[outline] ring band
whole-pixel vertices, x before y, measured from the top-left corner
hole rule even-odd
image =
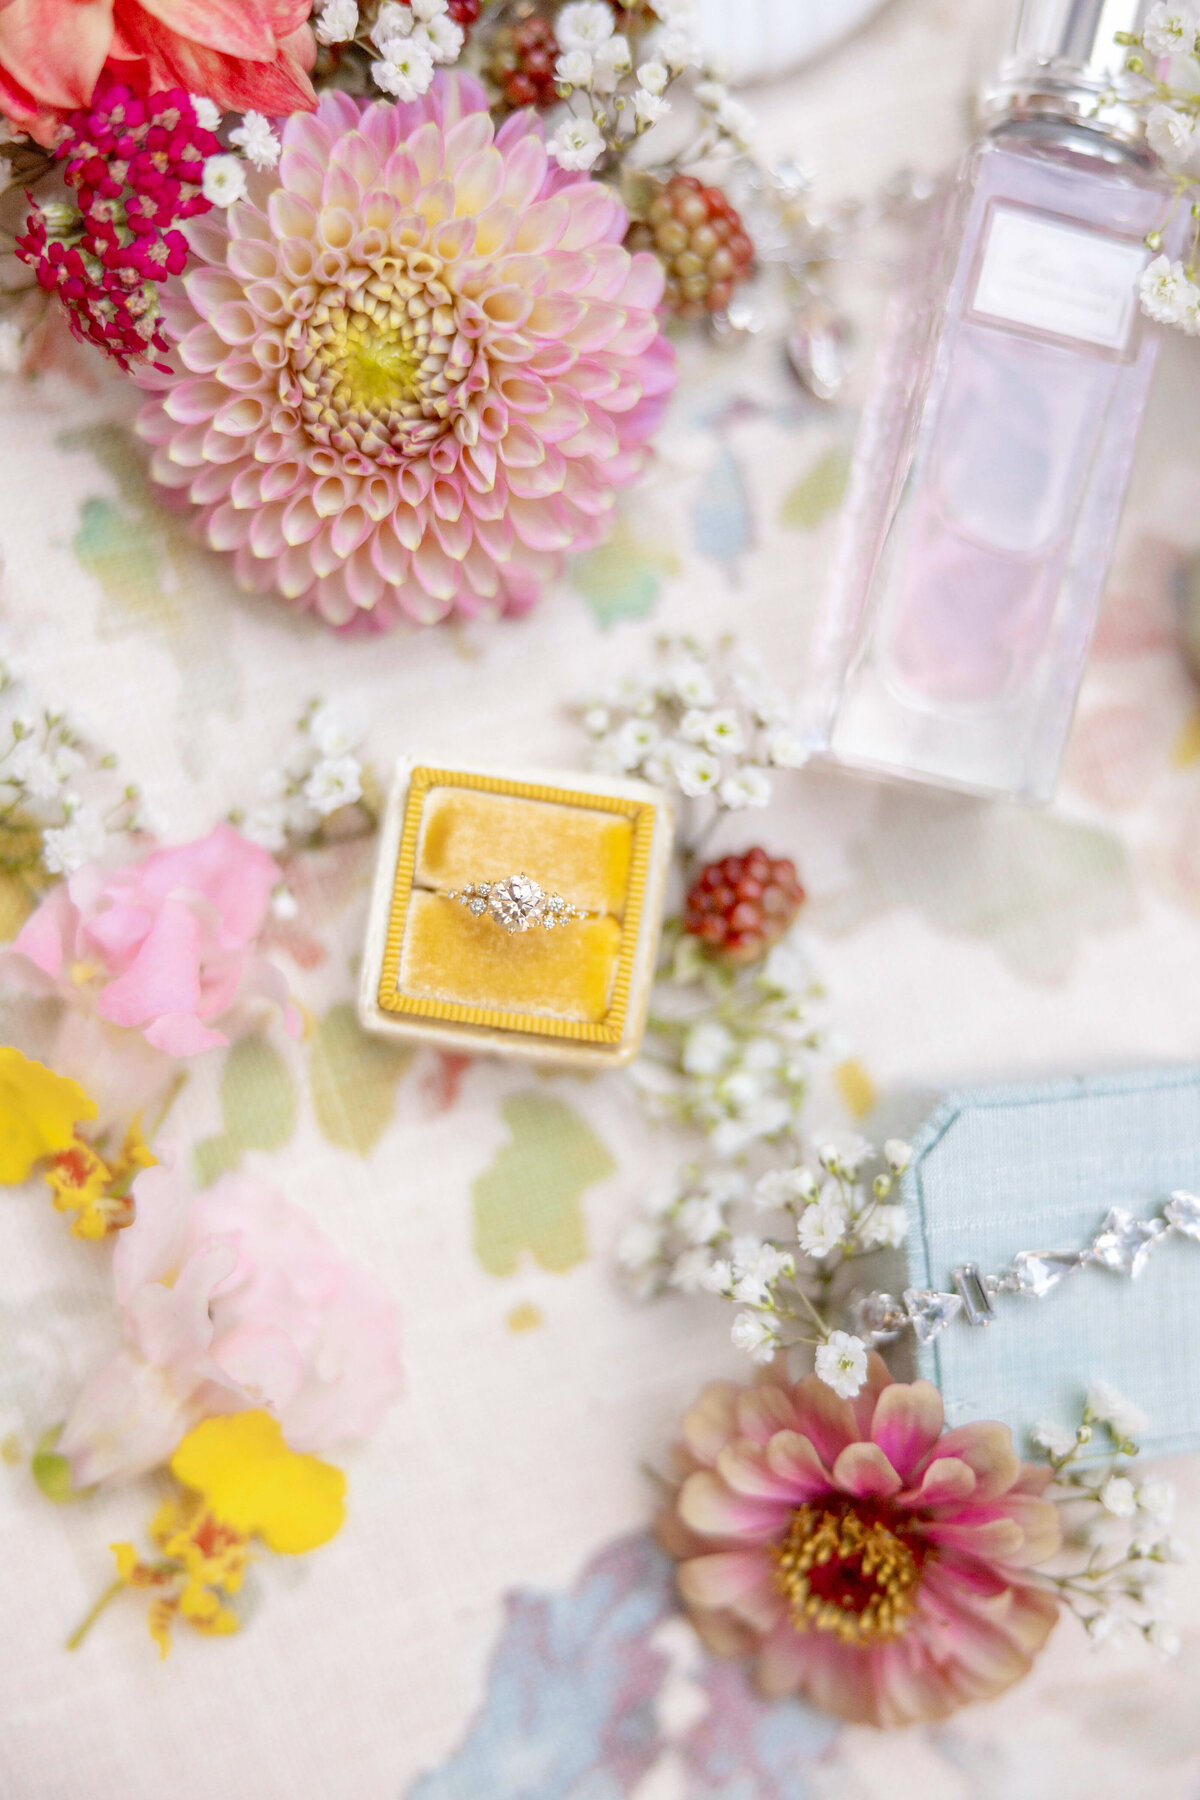
[[[511,934],[539,928],[547,931],[566,926],[572,922],[598,916],[576,906],[557,892],[548,892],[524,872],[503,877],[497,880],[470,883],[460,890],[449,890],[443,895],[447,900],[460,904],[476,917],[486,917]]]

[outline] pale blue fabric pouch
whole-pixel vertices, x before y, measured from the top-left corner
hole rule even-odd
[[[914,1288],[954,1292],[953,1269],[974,1262],[984,1274],[999,1272],[1021,1251],[1084,1248],[1114,1206],[1125,1206],[1141,1220],[1154,1216],[1177,1188],[1200,1193],[1200,1069],[1188,1067],[1028,1086],[959,1091],[947,1097],[916,1135],[902,1191],[910,1213],[909,1280]],[[1142,1272],[1134,1279],[1097,1267],[1083,1268],[1039,1299],[1023,1294],[998,1294],[992,1324],[972,1327],[961,1314],[918,1354],[919,1368],[942,1389],[949,1424],[990,1417],[1009,1423],[1021,1441],[1038,1422],[1075,1425],[1088,1383],[1099,1376],[1150,1417],[1140,1445],[1148,1455],[1200,1451],[1200,1242],[1174,1234],[1154,1247]]]

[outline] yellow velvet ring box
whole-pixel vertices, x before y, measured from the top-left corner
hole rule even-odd
[[[667,796],[644,783],[603,777],[501,773],[405,758],[399,765],[383,825],[358,1006],[363,1027],[390,1036],[435,1040],[447,1047],[528,1057],[580,1067],[621,1065],[634,1059],[643,1038],[660,930],[674,823]],[[489,915],[476,916],[449,894],[522,873],[589,915],[555,929],[508,932]]]

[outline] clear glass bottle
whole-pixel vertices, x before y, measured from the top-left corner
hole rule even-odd
[[[1108,565],[1156,353],[1156,332],[1140,313],[1136,283],[1150,256],[1146,236],[1162,228],[1170,205],[1143,142],[1140,119],[1111,93],[1123,56],[1114,34],[1137,29],[1150,0],[1025,0],[1000,78],[983,102],[988,134],[972,146],[928,224],[911,283],[899,298],[861,430],[831,585],[814,645],[814,744],[842,763],[979,792],[1046,800],[1053,790]]]

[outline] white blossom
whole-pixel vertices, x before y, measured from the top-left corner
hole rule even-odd
[[[746,1178],[739,1169],[717,1168],[709,1171],[701,1182],[699,1191],[707,1198],[713,1199],[723,1206],[745,1199],[747,1190]]]
[[[426,24],[435,22],[438,18],[447,15],[448,0],[410,0],[411,8],[415,20]]]
[[[807,1205],[797,1220],[797,1237],[801,1250],[818,1261],[837,1251],[843,1241],[847,1223],[847,1216],[844,1204],[836,1193],[827,1193],[818,1200]]]
[[[408,38],[412,32],[416,21],[410,6],[400,4],[400,0],[385,0],[378,13],[370,34],[371,42],[386,55],[389,45]]]
[[[611,721],[611,714],[607,707],[600,705],[596,705],[588,708],[583,717],[584,728],[592,737],[602,737],[608,732]]]
[[[783,995],[802,996],[808,993],[812,985],[812,969],[796,933],[792,932],[771,948],[758,976],[759,984],[769,990]]]
[[[627,771],[637,770],[646,756],[656,751],[661,739],[661,733],[658,727],[652,720],[628,719],[620,728],[613,739],[614,754],[621,767]]]
[[[731,1338],[735,1347],[747,1354],[757,1363],[764,1364],[771,1362],[780,1345],[775,1325],[760,1312],[740,1312],[735,1317],[731,1330]]]
[[[42,862],[49,873],[67,876],[100,855],[105,845],[105,831],[103,821],[92,806],[80,803],[74,809],[66,824],[60,827],[47,829],[43,834]]]
[[[1092,1419],[1108,1424],[1119,1439],[1132,1440],[1143,1434],[1149,1423],[1147,1415],[1138,1407],[1122,1398],[1108,1382],[1102,1379],[1095,1379],[1089,1386],[1086,1399],[1087,1410]]]
[[[230,154],[217,154],[208,157],[203,164],[202,185],[203,195],[212,205],[227,208],[242,198],[246,192],[246,177],[244,164],[238,156]]]
[[[663,1241],[661,1229],[647,1220],[635,1220],[622,1234],[617,1244],[616,1251],[617,1260],[621,1267],[631,1273],[638,1273],[653,1264],[661,1254]]]
[[[667,672],[664,684],[666,693],[680,701],[686,707],[700,708],[712,706],[716,699],[716,692],[711,673],[699,659],[688,659],[677,664]]]
[[[668,1277],[668,1285],[688,1295],[706,1290],[712,1263],[711,1253],[702,1245],[685,1250],[675,1261]]]
[[[702,715],[703,723],[703,743],[713,753],[727,752],[736,756],[743,750],[745,741],[741,721],[735,709],[726,707],[717,709]]]
[[[680,73],[698,60],[698,51],[694,39],[685,32],[675,30],[666,32],[659,40],[657,47],[658,55],[673,73]]]
[[[1151,147],[1167,168],[1175,172],[1185,171],[1195,158],[1200,142],[1193,119],[1180,109],[1161,103],[1151,108],[1147,116],[1146,135]]]
[[[711,1262],[700,1284],[703,1290],[728,1297],[731,1296],[734,1277],[732,1263],[727,1259],[716,1259]]]
[[[1131,1518],[1136,1510],[1136,1493],[1132,1482],[1125,1477],[1113,1475],[1105,1482],[1099,1493],[1100,1502],[1107,1511],[1117,1518]]]
[[[1189,335],[1200,336],[1200,286],[1189,280],[1185,294],[1178,322]]]
[[[288,813],[286,804],[281,799],[264,802],[250,811],[240,825],[242,835],[266,850],[273,853],[283,850],[286,846]]]
[[[464,29],[444,12],[415,27],[411,42],[424,44],[429,51],[435,64],[448,65],[456,62],[461,54],[465,40]]]
[[[900,1175],[908,1168],[912,1157],[911,1146],[903,1140],[896,1138],[888,1138],[884,1145],[884,1157],[890,1171],[895,1175]]]
[[[278,920],[289,921],[297,917],[299,912],[299,904],[294,894],[286,885],[280,884],[272,893],[270,903],[271,913]]]
[[[1180,322],[1188,299],[1189,280],[1181,262],[1172,262],[1165,254],[1157,257],[1148,265],[1139,279],[1139,296],[1143,310],[1153,319],[1163,324],[1176,324]]]
[[[563,85],[574,87],[586,86],[592,78],[593,60],[591,55],[588,51],[580,49],[565,52],[558,57],[555,71],[557,79]]]
[[[1174,1626],[1163,1620],[1155,1620],[1149,1626],[1146,1632],[1146,1641],[1165,1659],[1170,1660],[1177,1656],[1181,1648],[1181,1640],[1179,1632]]]
[[[575,50],[593,52],[614,34],[614,18],[610,6],[598,0],[571,0],[561,7],[555,21],[555,34],[560,48],[567,52]]]
[[[45,753],[35,736],[25,736],[18,740],[3,761],[2,778],[7,782],[14,782],[24,787],[31,796],[37,799],[50,799],[57,795],[66,778],[66,772],[61,763]]]
[[[1160,1478],[1152,1478],[1142,1483],[1136,1490],[1136,1502],[1138,1510],[1153,1519],[1165,1524],[1169,1522],[1173,1514],[1175,1502],[1175,1491],[1172,1484]]]
[[[338,713],[325,701],[316,706],[307,719],[307,732],[321,754],[325,756],[336,756],[344,754],[352,749],[360,742],[361,734],[353,733]]]
[[[19,372],[24,355],[25,343],[24,335],[18,325],[11,319],[0,320],[0,374],[10,375]]]
[[[1156,57],[1190,53],[1195,46],[1197,39],[1197,17],[1190,5],[1158,3],[1151,8],[1143,26],[1143,42],[1146,50]]]
[[[697,1197],[685,1201],[677,1212],[677,1224],[685,1240],[692,1246],[709,1244],[721,1235],[726,1227],[722,1208],[716,1201],[708,1198]]]
[[[857,1230],[859,1241],[865,1249],[884,1248],[898,1248],[904,1244],[908,1230],[908,1220],[906,1210],[902,1205],[875,1205],[865,1216]]]
[[[1034,1444],[1045,1450],[1052,1458],[1061,1458],[1066,1456],[1076,1447],[1077,1435],[1073,1428],[1064,1427],[1050,1422],[1042,1422],[1035,1427],[1031,1435]]]
[[[727,134],[742,146],[749,144],[755,133],[755,116],[751,109],[743,103],[727,96],[717,109],[717,123]]]
[[[682,1065],[686,1074],[700,1077],[717,1075],[727,1064],[733,1051],[734,1041],[729,1031],[717,1021],[712,1019],[699,1022],[687,1033],[682,1053]]]
[[[570,171],[585,171],[591,169],[605,151],[604,139],[600,129],[593,119],[572,116],[562,121],[548,142],[547,149],[563,169]]]
[[[778,726],[771,731],[767,740],[767,756],[773,766],[783,769],[797,769],[803,766],[807,760],[807,750],[803,739],[797,731],[787,726]]]
[[[325,817],[359,799],[362,793],[361,778],[361,765],[354,756],[345,755],[338,757],[323,758],[316,765],[304,786],[304,796],[319,815]]]
[[[637,72],[637,80],[641,87],[653,94],[662,94],[669,80],[669,68],[660,61],[650,60],[639,65]]]
[[[633,98],[634,112],[638,122],[648,126],[656,123],[671,110],[670,103],[665,96],[653,93],[645,88],[638,88]]]
[[[861,1339],[843,1331],[834,1331],[817,1349],[815,1355],[815,1371],[819,1378],[841,1398],[850,1399],[857,1395],[866,1380],[868,1365],[867,1347]]]
[[[771,791],[770,779],[764,771],[756,767],[743,767],[725,777],[720,783],[719,796],[722,805],[731,810],[763,807],[770,803]]]
[[[359,20],[356,0],[326,0],[315,22],[315,33],[319,43],[326,45],[352,41],[357,33]]]
[[[710,79],[695,84],[694,97],[699,105],[714,111],[724,103],[728,96],[728,91],[724,83]]]
[[[683,748],[673,759],[674,772],[677,783],[685,796],[695,798],[714,791],[721,782],[722,771],[720,762],[714,755],[698,748]]]
[[[190,98],[197,124],[203,130],[215,132],[219,129],[222,121],[222,113],[211,99],[203,95],[191,94]]]
[[[632,66],[632,57],[628,42],[624,35],[615,34],[597,47],[594,54],[593,71],[593,84],[597,91],[603,94],[614,93],[622,79],[630,73]]]
[[[432,85],[434,74],[433,56],[426,44],[409,40],[393,39],[386,44],[382,59],[371,63],[372,78],[381,90],[404,102],[411,102],[423,96]]]
[[[281,152],[281,143],[264,115],[255,111],[249,111],[244,114],[242,124],[230,133],[230,142],[242,150],[248,160],[261,170],[273,169],[278,163]]]
[[[761,1177],[755,1186],[752,1197],[755,1205],[764,1209],[777,1209],[797,1200],[809,1201],[816,1194],[816,1185],[810,1172],[802,1166],[790,1169],[779,1169],[770,1171]]]
[[[708,729],[709,713],[697,707],[690,707],[685,712],[679,722],[678,730],[681,737],[688,743],[704,744]]]

